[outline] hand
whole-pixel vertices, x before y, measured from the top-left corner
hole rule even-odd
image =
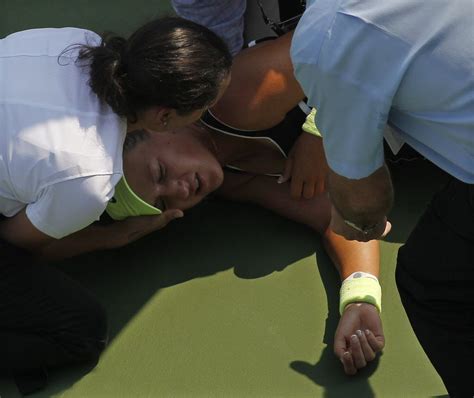
[[[150,233],[165,227],[168,223],[177,218],[183,217],[183,211],[176,209],[170,209],[165,211],[161,215],[146,216],[130,217],[122,221],[115,222],[106,228],[110,228],[109,242],[108,247],[110,249],[124,246]]]
[[[328,168],[321,138],[317,136],[304,132],[303,131],[296,141],[291,150],[285,165],[285,169],[282,177],[277,182],[282,183],[291,179],[291,197],[295,199],[300,199],[302,198],[309,199],[318,194],[323,192],[325,188],[325,180],[328,172]]]
[[[367,363],[375,359],[377,353],[381,351],[385,345],[385,340],[381,321],[379,313],[376,307],[371,304],[365,303],[350,303],[346,308],[340,319],[335,335],[334,348],[334,352],[343,364],[345,373],[349,375],[353,375],[357,373],[358,369],[365,367]]]
[[[377,224],[375,228],[368,233],[364,233],[352,227],[344,222],[344,220],[337,210],[332,205],[331,216],[330,229],[334,231],[337,234],[342,236],[348,240],[355,240],[365,242],[375,239],[379,239],[384,237],[390,232],[391,228],[391,224],[386,217]]]

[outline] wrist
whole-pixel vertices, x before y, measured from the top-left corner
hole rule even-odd
[[[344,312],[349,310],[352,308],[358,308],[366,306],[369,306],[373,308],[378,312],[379,312],[376,306],[373,304],[365,302],[353,302],[348,304],[347,304],[344,309]]]
[[[346,308],[349,304],[359,303],[366,303],[374,305],[380,313],[381,311],[381,288],[378,280],[376,276],[365,272],[355,272],[343,281],[340,290],[340,315],[344,312]]]

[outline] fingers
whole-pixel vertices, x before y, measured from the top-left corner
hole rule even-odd
[[[382,341],[376,337],[373,333],[368,330],[364,332],[357,330],[355,334],[351,335],[348,340],[349,344],[349,348],[345,343],[345,338],[336,338],[334,349],[335,353],[339,358],[344,368],[344,372],[348,375],[352,375],[356,374],[358,370],[364,368],[368,362],[373,361],[376,357],[376,353],[382,350],[383,346],[384,346],[383,337],[381,337]]]
[[[366,366],[368,362],[373,361],[376,357],[376,353],[381,351],[384,346],[384,340],[382,335],[378,339],[371,331],[367,330],[363,332],[357,329],[356,334],[351,335],[350,340],[350,351],[353,364],[356,369],[360,369]],[[348,365],[347,368],[350,372],[351,369],[348,358],[346,361]]]
[[[344,368],[344,372],[348,375],[354,375],[357,373],[357,369],[354,363],[351,353],[349,351],[345,351],[340,358]]]
[[[315,190],[314,194],[320,194],[324,192],[325,190],[325,183],[324,179],[320,179],[319,182],[317,182],[315,186]]]
[[[164,227],[173,220],[179,218],[183,217],[183,215],[184,215],[182,211],[178,209],[170,209],[165,211],[161,214],[157,216],[154,216],[154,223],[153,230],[159,229]]]
[[[353,357],[350,351],[348,351],[348,347],[346,343],[346,339],[343,333],[336,332],[334,344],[334,352],[341,362],[344,368],[344,372],[348,375],[354,375],[358,372],[354,362]]]
[[[302,194],[304,183],[304,181],[300,178],[292,178],[291,183],[290,194],[293,199],[300,199]]]
[[[365,359],[364,354],[362,350],[361,344],[357,335],[353,334],[350,338],[351,350],[353,361],[356,368],[359,369],[364,367],[368,364],[367,363]]]
[[[315,184],[311,182],[308,182],[304,183],[303,193],[303,197],[306,199],[310,199],[314,196],[315,192]]]
[[[369,362],[375,359],[377,350],[374,346],[373,348],[369,342],[368,342],[366,334],[360,330],[357,330],[356,332],[364,358],[366,362]]]
[[[376,337],[371,331],[367,329],[364,334],[368,343],[374,352],[379,352],[384,348],[385,342],[383,336]]]
[[[292,157],[289,157],[286,162],[285,164],[285,168],[283,174],[278,178],[277,182],[280,184],[285,182],[289,180],[291,176],[293,165],[293,161]]]

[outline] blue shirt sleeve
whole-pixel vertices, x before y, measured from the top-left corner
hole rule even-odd
[[[403,76],[407,47],[402,40],[389,35],[381,29],[353,16],[344,14],[343,10],[339,9],[326,13],[324,22],[315,25],[310,13],[303,16],[293,38],[291,53],[296,76],[309,100],[309,104],[318,109],[316,124],[321,133],[329,166],[337,173],[348,178],[357,179],[367,177],[383,164],[383,134],[393,99],[400,81]],[[327,0],[321,0],[313,4],[322,7]],[[335,7],[328,4],[328,9]]]

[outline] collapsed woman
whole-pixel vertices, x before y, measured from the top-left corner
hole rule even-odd
[[[385,344],[380,318],[380,286],[377,279],[379,268],[379,243],[375,241],[365,242],[349,241],[329,229],[331,214],[331,204],[325,192],[313,194],[311,199],[296,199],[291,196],[290,182],[282,182],[281,178],[287,163],[287,156],[295,145],[321,138],[300,130],[307,114],[298,106],[290,109],[304,97],[299,89],[286,87],[287,95],[282,101],[275,101],[275,113],[264,120],[266,115],[248,115],[257,122],[268,123],[287,105],[282,122],[271,128],[259,131],[241,130],[230,127],[226,120],[219,120],[210,112],[203,117],[202,123],[160,134],[152,134],[143,129],[130,133],[126,139],[124,149],[124,178],[118,185],[113,199],[106,210],[116,220],[136,215],[157,214],[164,209],[179,209],[183,211],[196,205],[209,194],[213,193],[232,200],[255,203],[292,220],[308,225],[321,234],[326,250],[337,268],[342,279],[340,310],[342,316],[335,336],[334,351],[343,364],[346,373],[353,374],[372,360]],[[285,87],[283,70],[292,66],[279,63],[281,52],[286,49],[287,36],[242,52],[234,62],[232,86],[248,88],[248,81],[258,82],[253,90],[263,98]],[[243,94],[241,110],[251,106]],[[273,78],[254,79],[258,74]],[[313,125],[307,130],[315,132]]]

